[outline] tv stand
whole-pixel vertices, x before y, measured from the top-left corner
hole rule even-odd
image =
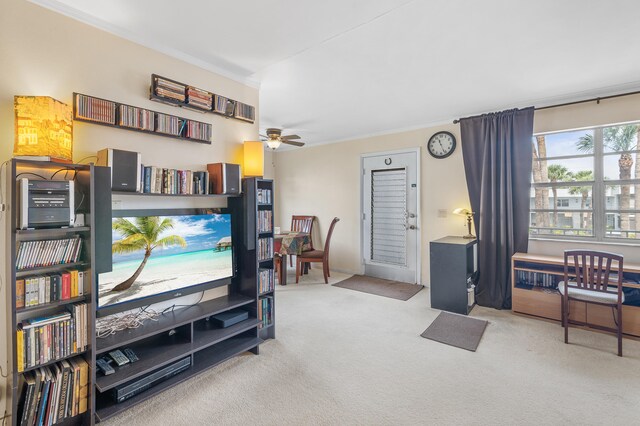
[[[273,279],[273,256],[257,251],[258,247],[269,248],[267,243],[272,236],[272,215],[273,203],[258,199],[259,195],[273,190],[273,181],[261,179],[246,179],[244,196],[227,198],[233,215],[232,236],[237,264],[226,295],[165,313],[156,321],[147,321],[139,328],[125,330],[104,338],[96,339],[97,283],[98,274],[109,271],[111,256],[111,210],[110,173],[108,168],[86,165],[62,164],[24,160],[12,160],[4,190],[9,197],[11,208],[7,219],[5,240],[6,262],[4,281],[10,289],[6,310],[9,354],[9,388],[6,392],[11,399],[10,423],[20,425],[27,387],[26,378],[56,364],[76,364],[88,372],[86,398],[81,388],[78,400],[85,404],[77,413],[69,414],[59,423],[67,425],[90,425],[107,419],[169,388],[246,351],[259,355],[259,345],[266,339],[275,337],[274,297],[273,287],[265,288],[259,284],[259,277]],[[48,178],[62,178],[61,170],[70,170],[83,196],[76,207],[76,213],[84,213],[88,219],[87,225],[82,227],[27,230],[17,230],[19,206],[16,191],[16,181],[19,174],[35,172]],[[85,303],[87,307],[86,327],[78,329],[88,337],[87,348],[44,363],[25,367],[21,361],[24,347],[17,342],[23,335],[17,331],[22,321],[40,316],[60,314],[77,303]],[[84,272],[84,287],[81,295],[34,306],[24,306],[24,294],[17,294],[17,281],[35,276],[68,270],[79,269]],[[62,239],[77,236],[83,240],[82,254],[78,262],[22,270],[17,267],[17,243]],[[190,358],[189,368],[117,404],[111,395],[115,387],[145,376],[186,357]],[[115,368],[115,373],[105,376],[97,372],[96,360],[114,350],[130,347],[138,355],[139,361]],[[208,317],[237,308],[248,311],[248,318],[225,328],[217,327]],[[258,228],[258,218],[265,229]],[[265,224],[264,217],[270,217],[269,223]]]
[[[216,327],[206,318],[236,308],[250,308],[257,301],[253,298],[237,294],[229,294],[188,307],[177,309],[161,315],[157,321],[148,321],[141,327],[120,332],[106,338],[96,340],[96,356],[100,357],[115,349],[126,347],[132,348],[140,360],[117,368],[116,373],[106,376],[98,374],[95,381],[96,389],[96,421],[103,421],[141,402],[166,389],[243,352],[248,351],[259,354],[259,344],[263,342],[257,335],[257,327],[260,321],[251,315],[245,320],[226,328]],[[111,394],[114,388],[137,378],[143,377],[162,367],[187,357],[191,357],[191,366],[186,370],[131,398],[119,403],[115,402]]]

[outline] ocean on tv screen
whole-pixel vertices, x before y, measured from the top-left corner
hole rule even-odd
[[[229,214],[205,214],[207,215],[146,216],[114,218],[112,222],[112,247],[113,271],[99,275],[98,296],[98,307],[103,307],[174,291],[232,276],[233,272],[233,263],[231,243],[231,220]]]

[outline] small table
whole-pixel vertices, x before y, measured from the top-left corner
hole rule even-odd
[[[280,285],[286,285],[287,267],[287,255],[300,255],[304,251],[311,250],[311,238],[309,233],[299,232],[289,232],[285,231],[279,234],[274,234],[274,253],[281,256],[281,260]]]

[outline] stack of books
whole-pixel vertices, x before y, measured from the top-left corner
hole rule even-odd
[[[209,111],[212,109],[213,99],[213,94],[209,92],[188,85],[187,90],[187,104],[194,107],[199,109],[203,109]]]
[[[82,241],[79,235],[73,238],[50,240],[28,241],[20,241],[16,259],[16,266],[17,270],[21,270],[39,267],[45,267],[59,264],[76,263],[80,257]]]
[[[215,95],[214,112],[229,116],[233,115],[235,108],[235,102],[232,100],[223,96]]]
[[[96,98],[80,94],[76,94],[76,118],[110,124],[116,124],[116,104],[110,101]]]
[[[257,230],[259,233],[270,232],[272,231],[272,226],[273,212],[270,210],[258,210],[257,225]]]
[[[258,328],[263,328],[268,326],[272,324],[273,301],[273,296],[266,296],[259,299],[258,308],[258,313],[257,318],[262,321]]]
[[[206,141],[210,141],[212,133],[212,128],[210,124],[187,120],[186,134],[185,136],[190,138],[195,139]]]
[[[269,237],[270,238],[262,238],[258,239],[258,261],[268,260],[273,258],[273,238]]]
[[[62,272],[16,280],[16,308],[22,308],[36,306],[53,302],[67,300],[84,295],[84,285],[85,271],[71,270]]]
[[[234,117],[245,121],[254,122],[255,120],[255,109],[253,106],[245,104],[240,102],[236,102],[235,111]]]
[[[21,425],[51,425],[62,422],[64,419],[74,417],[87,411],[88,403],[89,365],[81,356],[69,359],[25,373],[20,407],[21,413],[18,417]]]
[[[272,269],[261,268],[259,271],[259,293],[263,293],[270,292],[274,290],[274,274]]]
[[[257,199],[259,204],[271,204],[272,202],[272,191],[269,189],[264,189],[258,188],[257,191]]]
[[[152,111],[136,107],[124,105],[119,105],[119,118],[118,125],[138,129],[149,131],[154,131],[155,121],[155,113]]]
[[[209,173],[205,171],[196,171],[161,168],[153,166],[143,166],[142,175],[142,193],[148,193],[182,195],[205,195],[210,193],[209,188]]]
[[[157,132],[171,135],[176,136],[181,136],[186,120],[180,120],[178,117],[164,114],[157,113],[157,118],[155,130]]]
[[[17,350],[16,361],[19,372],[77,353],[82,352],[86,349],[89,337],[87,331],[88,311],[86,302],[68,306],[67,310],[54,315],[29,319],[19,323],[16,332],[16,344]]]
[[[158,77],[155,77],[154,81],[154,85],[155,93],[158,96],[184,102],[185,98],[186,86],[182,85],[182,84]]]

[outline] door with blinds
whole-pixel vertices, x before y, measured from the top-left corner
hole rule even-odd
[[[419,283],[420,254],[419,203],[419,178],[418,167],[419,149],[414,151],[368,154],[362,156],[362,251],[365,275],[409,283]]]

